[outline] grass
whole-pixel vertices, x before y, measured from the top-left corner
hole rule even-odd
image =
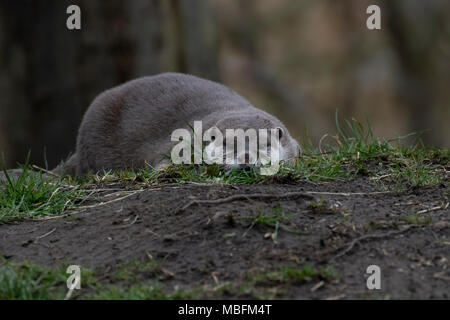
[[[151,299],[161,299],[166,297],[159,285],[147,285],[137,284],[139,285],[134,285],[128,288],[121,287],[116,285],[112,285],[107,287],[98,293],[94,293],[88,296],[88,299],[101,300],[122,300],[126,299],[128,300]]]
[[[265,225],[271,227],[276,227],[276,225],[290,220],[291,216],[289,216],[285,215],[281,206],[274,206],[276,207],[272,208],[272,213],[269,214],[265,212],[259,212],[255,218],[253,218],[253,222],[251,223]]]
[[[285,214],[282,207],[278,205],[272,208],[272,212],[268,213],[263,211],[258,212],[258,214],[254,217],[248,218],[252,221],[246,232],[247,233],[252,228],[256,225],[260,225],[273,228],[275,232],[266,234],[268,236],[269,234],[273,241],[276,242],[278,235],[279,230],[283,230],[293,234],[299,235],[303,233],[298,231],[297,231],[288,226],[287,223],[289,223],[294,216]]]
[[[67,280],[70,274],[66,273],[66,266],[62,266],[54,268],[48,268],[28,262],[15,263],[9,262],[0,256],[0,300],[4,299],[13,300],[33,300],[56,299],[64,299],[67,292]],[[92,286],[96,281],[91,270],[86,268],[81,268],[81,284],[82,288],[86,288]]]
[[[123,280],[129,282],[136,282],[141,279],[138,277],[151,278],[156,278],[160,280],[164,280],[173,277],[173,274],[169,271],[165,270],[162,266],[162,261],[155,259],[148,255],[146,259],[133,259],[118,266],[114,272],[111,276],[113,280]]]
[[[22,167],[23,171],[18,177],[12,178],[3,170],[8,183],[0,186],[0,223],[4,223],[45,216],[56,216],[71,208],[75,208],[86,200],[82,195],[102,185],[116,183],[124,189],[146,188],[149,184],[184,182],[242,184],[265,183],[291,181],[303,181],[320,182],[336,180],[347,181],[359,176],[368,178],[379,185],[380,189],[402,191],[410,188],[437,185],[443,182],[446,177],[445,167],[450,161],[450,150],[429,149],[418,143],[404,146],[402,142],[405,138],[419,137],[421,133],[413,133],[396,139],[388,140],[374,137],[369,122],[364,125],[354,119],[345,122],[345,127],[341,126],[336,112],[336,121],[337,135],[324,135],[316,148],[306,134],[302,142],[303,154],[292,164],[282,164],[278,173],[274,176],[261,176],[254,169],[244,170],[226,170],[224,166],[216,165],[170,165],[163,169],[157,170],[150,166],[142,169],[118,171],[109,170],[82,178],[65,177],[61,179],[50,179],[29,169],[28,159]],[[267,224],[271,218],[260,216],[261,222]]]
[[[160,172],[150,167],[127,174],[137,179],[148,183],[171,182],[183,182],[188,181],[210,183],[218,182],[233,184],[246,184],[289,180],[294,181],[299,180],[317,182],[336,180],[349,180],[359,176],[375,178],[383,188],[398,189],[435,185],[441,183],[446,176],[443,167],[450,162],[450,151],[446,149],[440,149],[427,148],[419,142],[408,145],[403,145],[404,139],[420,138],[421,131],[413,133],[393,139],[381,139],[374,136],[368,121],[365,126],[356,120],[345,121],[345,130],[339,122],[336,113],[336,125],[338,133],[334,136],[326,135],[321,139],[319,146],[315,147],[307,136],[302,140],[303,154],[292,164],[282,164],[278,173],[274,176],[261,176],[254,170],[227,170],[222,166],[216,164],[212,165],[170,165]]]
[[[406,223],[410,224],[419,225],[427,225],[431,223],[432,219],[432,217],[430,216],[421,216],[417,214],[413,215],[411,215],[403,217],[403,219]]]
[[[82,299],[101,299],[105,300],[124,299],[157,299],[161,300],[174,299],[191,299],[198,298],[203,292],[199,289],[188,290],[178,289],[168,292],[156,281],[146,283],[137,278],[148,277],[147,272],[152,265],[142,261],[132,260],[118,266],[118,271],[108,273],[106,278],[100,271],[94,272],[87,268],[81,267],[81,290],[74,290],[71,298]],[[70,274],[66,273],[66,267],[48,268],[28,262],[13,263],[1,258],[0,263],[0,300],[33,300],[64,299],[67,293],[67,280]],[[106,282],[104,278],[112,279],[114,283]]]
[[[54,179],[50,179],[43,176],[42,172],[37,173],[30,171],[27,158],[25,164],[21,166],[22,172],[16,177],[11,177],[5,169],[4,174],[7,181],[2,187],[0,184],[0,224],[15,221],[45,216],[52,216],[59,215],[64,212],[67,207],[72,204],[80,193],[76,188],[68,187],[62,180]]]
[[[316,280],[330,280],[336,277],[332,269],[328,268],[323,268],[319,269],[308,265],[300,266],[295,266],[283,265],[268,271],[256,273],[249,276],[249,280],[255,284],[299,284]]]
[[[285,166],[281,168],[279,175],[291,175],[292,178],[319,182],[326,180],[346,180],[354,178],[358,175],[376,177],[385,176],[385,181],[395,182],[396,186],[408,187],[434,185],[443,181],[442,165],[450,162],[450,150],[428,149],[420,143],[415,143],[411,145],[402,146],[402,140],[413,137],[419,137],[421,133],[417,132],[395,139],[386,140],[374,137],[369,121],[364,127],[358,120],[346,121],[347,129],[341,127],[336,114],[336,125],[338,134],[334,136],[325,135],[317,148],[313,146],[310,140],[306,139],[303,143],[305,151],[293,167]],[[334,143],[328,144],[323,144],[327,136]]]
[[[364,126],[356,120],[346,121],[344,129],[336,119],[337,135],[333,136],[326,135],[316,148],[307,138],[302,142],[303,153],[293,165],[283,164],[276,176],[261,176],[252,170],[227,170],[221,165],[171,165],[159,171],[149,166],[143,169],[118,171],[106,171],[82,178],[52,178],[31,169],[27,158],[20,174],[13,176],[4,170],[6,182],[0,186],[0,224],[29,219],[60,215],[70,209],[75,209],[88,201],[99,200],[90,195],[99,189],[113,185],[128,192],[154,184],[180,182],[218,183],[237,184],[269,183],[280,181],[301,181],[321,182],[337,180],[347,181],[359,177],[371,180],[383,189],[398,190],[437,185],[444,182],[450,161],[450,151],[445,149],[440,150],[427,148],[420,144],[402,145],[404,139],[419,136],[418,132],[393,140],[374,138],[369,122]],[[82,290],[73,292],[73,298],[80,299],[187,299],[221,297],[228,295],[256,298],[273,298],[290,287],[314,281],[326,281],[336,277],[331,269],[308,266],[279,265],[268,270],[249,273],[243,282],[224,282],[213,288],[200,287],[168,290],[160,283],[173,276],[162,267],[162,260],[149,259],[128,261],[103,274],[82,269]],[[9,263],[5,260],[0,260],[0,299],[63,299],[67,292],[66,282],[68,275],[63,268],[47,268],[29,263]],[[261,225],[275,230],[270,234],[275,243],[279,230],[294,232],[287,227],[292,217],[283,213],[282,207],[277,206],[270,212],[261,212],[249,218],[251,225]],[[339,212],[322,199],[310,202],[310,209],[315,213],[334,213]],[[431,222],[430,216],[411,215],[400,218],[408,224],[425,225]],[[235,232],[224,234],[223,238],[236,237]],[[231,213],[228,218],[233,221]]]
[[[167,293],[159,283],[149,285],[141,284],[135,284],[129,287],[127,287],[116,285],[110,285],[103,288],[99,292],[88,295],[85,297],[86,299],[101,300],[164,300],[187,299],[193,299],[198,298],[198,294],[196,290],[176,290],[171,293]]]
[[[64,291],[66,278],[61,270],[46,269],[42,267],[26,263],[21,265],[11,264],[6,264],[0,265],[0,299],[18,299],[22,300],[39,299],[60,299],[64,298]]]
[[[314,200],[309,202],[309,207],[314,214],[333,214],[340,213],[339,209],[330,205],[325,199],[321,198],[317,199],[319,200]]]
[[[258,299],[274,299],[287,293],[292,287],[316,281],[330,281],[338,277],[330,267],[318,268],[308,265],[297,266],[287,265],[280,265],[274,267],[269,270],[261,271],[252,271],[247,274],[245,281],[238,283],[225,282],[214,288],[214,292],[224,295],[228,295],[237,296],[245,298]]]
[[[268,270],[248,273],[244,279],[238,281],[221,283],[214,287],[206,285],[189,288],[180,288],[176,287],[172,290],[168,290],[158,280],[156,274],[150,274],[156,270],[161,270],[161,262],[153,259],[138,260],[134,259],[115,266],[113,270],[93,270],[81,266],[81,290],[74,290],[70,298],[80,300],[119,300],[154,299],[161,300],[188,299],[223,298],[229,295],[262,299],[274,298],[289,289],[290,285],[294,286],[321,280],[326,282],[337,278],[331,268],[317,268],[307,265],[298,266],[286,265],[279,265]],[[66,273],[66,266],[48,268],[28,262],[13,263],[1,258],[0,263],[0,299],[11,300],[33,300],[64,299],[68,291],[66,282],[70,274]]]

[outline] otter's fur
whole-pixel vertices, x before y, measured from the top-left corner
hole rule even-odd
[[[191,75],[175,73],[165,73],[157,75],[139,78],[105,91],[96,97],[86,112],[79,129],[75,153],[62,165],[54,169],[72,175],[82,175],[104,169],[140,168],[147,163],[157,168],[168,163],[167,156],[176,142],[171,141],[171,133],[178,128],[192,128],[194,121],[202,121],[204,130],[214,126],[221,130],[226,128],[241,129],[268,129],[281,128],[283,132],[280,142],[282,148],[281,159],[292,159],[298,154],[299,146],[282,123],[275,117],[251,105],[248,101],[226,86]]]

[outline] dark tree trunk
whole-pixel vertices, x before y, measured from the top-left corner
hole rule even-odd
[[[410,131],[430,130],[421,139],[427,144],[433,143],[437,145],[443,144],[444,140],[440,133],[434,128],[437,116],[433,114],[435,101],[432,91],[432,80],[430,76],[433,72],[432,55],[436,48],[437,37],[440,33],[443,20],[440,11],[433,8],[431,3],[414,1],[415,3],[408,1],[385,1],[383,8],[386,17],[387,27],[390,34],[391,41],[399,62],[400,72],[397,82],[398,98],[410,109]],[[415,16],[423,15],[435,23],[417,24]]]
[[[218,37],[214,10],[213,10],[207,0],[169,0],[168,9],[172,18],[172,32],[171,41],[173,41],[173,60],[175,68],[179,71],[186,73],[194,74],[211,80],[220,81],[218,66]]]
[[[163,1],[136,0],[130,1],[112,0],[104,1],[80,0],[76,1],[56,0],[36,1],[28,0],[8,0],[0,2],[0,151],[5,153],[7,166],[12,167],[18,162],[24,162],[27,153],[31,149],[31,162],[44,167],[44,150],[48,161],[48,167],[52,167],[74,150],[77,130],[84,112],[94,97],[104,90],[135,77],[153,74],[168,70],[189,72],[214,79],[218,78],[216,41],[212,17],[208,13],[209,7],[205,1],[175,1],[178,14],[176,40],[165,36],[163,28],[168,17],[162,9]],[[67,8],[71,3],[81,7],[81,30],[70,30],[66,28]],[[180,45],[176,52],[176,56],[183,56],[184,64],[168,68],[164,46],[178,40]]]

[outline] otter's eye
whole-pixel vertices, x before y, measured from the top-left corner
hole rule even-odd
[[[215,136],[211,136],[211,141],[215,141],[216,137]]]
[[[281,139],[282,138],[284,134],[283,129],[278,127],[277,129],[278,133],[278,138]]]

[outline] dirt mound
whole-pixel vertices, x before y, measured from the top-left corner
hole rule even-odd
[[[172,274],[163,285],[189,287],[227,281],[234,283],[244,282],[248,275],[286,265],[310,265],[316,268],[331,268],[335,276],[311,283],[290,285],[275,296],[283,298],[359,298],[382,297],[407,298],[449,298],[450,221],[448,203],[449,185],[411,190],[407,192],[381,192],[371,180],[361,178],[348,182],[277,184],[235,185],[205,184],[170,184],[163,186],[152,186],[120,200],[101,205],[88,206],[82,211],[55,218],[0,225],[0,254],[12,261],[29,260],[43,265],[74,264],[105,270],[130,259],[151,256],[162,261],[163,268]],[[381,290],[368,290],[366,286],[367,268],[372,264],[381,268]],[[232,195],[258,194],[273,195],[269,197],[239,197],[216,203],[189,203],[196,199],[224,199]],[[230,292],[229,298],[245,297]]]

